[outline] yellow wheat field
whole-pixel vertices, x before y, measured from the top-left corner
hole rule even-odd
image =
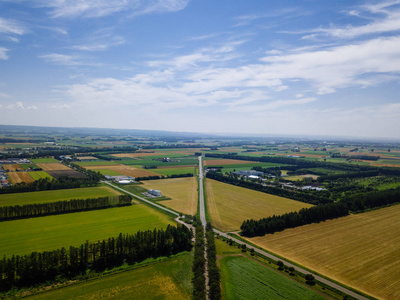
[[[277,196],[231,185],[223,183],[214,180],[206,179],[206,185],[207,205],[212,224],[223,231],[234,231],[239,230],[243,221],[247,219],[259,219],[277,214],[278,215],[293,211],[297,211],[303,208],[312,206],[312,205],[297,201]]]
[[[380,299],[400,299],[400,204],[366,213],[348,216],[315,224],[307,225],[266,236],[249,239],[251,242],[336,280]]]
[[[196,215],[197,209],[198,197],[197,188],[198,186],[197,181],[197,177],[191,177],[187,178],[178,178],[157,180],[153,180],[144,182],[144,186],[148,189],[154,189],[162,191],[162,195],[171,198],[171,200],[160,201],[159,203],[167,207],[175,210],[184,214]]]

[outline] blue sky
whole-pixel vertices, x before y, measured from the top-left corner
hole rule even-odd
[[[290,1],[240,0],[96,0],[0,0],[0,124],[78,127],[129,128],[218,133],[233,133],[342,136],[399,138],[400,126],[400,0],[366,1],[294,0]]]

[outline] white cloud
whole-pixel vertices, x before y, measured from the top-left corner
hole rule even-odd
[[[126,41],[123,37],[117,36],[115,36],[110,39],[102,41],[95,41],[89,44],[76,45],[71,47],[73,49],[85,51],[100,51],[105,50],[110,47],[117,46],[125,43]]]
[[[68,55],[55,53],[51,53],[51,54],[40,55],[39,57],[43,59],[47,62],[58,65],[75,66],[80,66],[78,65],[85,66],[99,66],[99,64],[93,63],[82,57],[74,55]]]
[[[1,18],[0,16],[0,33],[9,34],[19,35],[23,35],[25,33],[25,29],[17,22],[13,20]]]
[[[6,48],[2,47],[0,47],[0,59],[7,60],[9,58],[7,54],[7,51],[10,51]]]
[[[71,18],[80,17],[95,18],[107,16],[119,12],[124,12],[131,15],[140,15],[153,13],[174,12],[184,9],[187,5],[189,0],[115,0],[111,1],[107,0],[77,0],[75,1],[63,0],[45,1],[43,0],[40,2],[42,7],[47,7],[51,9],[50,15],[55,18],[64,17]]]

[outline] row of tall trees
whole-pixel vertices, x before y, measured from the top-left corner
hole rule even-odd
[[[220,273],[219,269],[217,265],[216,252],[216,247],[215,243],[214,234],[211,224],[207,222],[206,230],[207,248],[208,280],[209,278],[208,285],[208,295],[210,300],[217,300],[221,299],[221,285],[220,287],[221,282]]]
[[[349,214],[349,210],[346,204],[342,203],[328,203],[330,204],[319,205],[308,208],[304,208],[297,212],[292,212],[277,216],[276,215],[258,220],[259,221],[251,219],[244,221],[241,226],[242,235],[247,237],[262,236],[266,234],[271,234],[288,228],[292,228],[308,224],[321,222],[328,219],[332,219],[348,215]]]
[[[191,250],[192,232],[186,227],[180,224],[176,227],[169,225],[166,230],[156,230],[140,231],[133,235],[127,234],[121,234],[117,237],[113,237],[100,241],[91,243],[87,242],[77,247],[64,248],[52,251],[42,252],[34,252],[28,255],[21,256],[17,255],[0,260],[0,291],[5,292],[14,288],[18,289],[38,285],[45,283],[47,284],[64,279],[71,279],[77,276],[83,276],[88,270],[101,271],[122,265],[125,262],[132,264],[142,261],[148,258],[172,255],[182,251],[187,251]]]
[[[88,178],[76,178],[65,176],[63,176],[57,179],[42,178],[30,183],[21,182],[8,187],[4,187],[0,189],[0,194],[17,193],[39,191],[65,189],[85,187],[91,187],[96,186],[99,184],[98,180],[92,180]]]
[[[6,206],[0,207],[0,221],[12,220],[35,217],[68,213],[93,210],[114,207],[131,205],[132,197],[129,195],[122,195],[114,197],[105,197],[85,199],[75,199],[46,203],[29,204],[23,205]]]
[[[193,281],[193,300],[206,300],[206,290],[205,267],[206,262],[205,255],[205,248],[204,229],[201,222],[196,222],[195,230],[196,230],[195,240],[194,257],[193,263],[192,270],[194,274]]]
[[[255,190],[262,192],[271,194],[292,199],[303,202],[317,205],[318,204],[331,202],[332,200],[319,196],[319,197],[302,190],[297,191],[287,190],[277,187],[269,186],[265,186],[255,182],[251,181],[247,181],[239,179],[234,176],[225,176],[219,172],[210,171],[206,173],[206,177],[212,179],[237,186],[238,186]]]

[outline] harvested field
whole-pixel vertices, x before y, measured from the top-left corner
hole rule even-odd
[[[136,168],[124,165],[112,165],[108,166],[85,166],[86,169],[93,170],[101,169],[102,170],[110,170],[127,176],[138,177],[155,176],[159,176],[159,174],[143,169],[139,168]]]
[[[326,221],[318,224],[311,224],[261,237],[249,239],[253,243],[316,271],[324,275],[346,284],[380,299],[400,299],[400,257],[399,253],[400,243],[400,205],[393,206],[373,211]]]
[[[83,174],[79,172],[74,170],[69,169],[67,170],[58,170],[46,171],[49,175],[57,179],[63,176],[66,176],[74,178],[85,178],[87,177]]]
[[[191,177],[189,178],[178,178],[157,180],[153,180],[144,182],[144,186],[148,189],[153,189],[160,190],[164,196],[171,198],[171,200],[159,201],[159,203],[167,207],[175,210],[184,214],[195,215],[197,210],[198,197],[197,190],[197,181],[195,177]]]
[[[3,169],[8,170],[11,172],[13,172],[17,170],[17,169],[22,170],[22,167],[18,164],[5,164],[4,166],[3,164]]]
[[[370,163],[371,166],[375,166],[386,167],[400,167],[400,164],[395,164],[379,163]]]
[[[207,206],[210,216],[211,222],[215,227],[224,231],[234,231],[238,230],[245,219],[259,219],[277,214],[278,215],[293,211],[297,211],[303,208],[311,207],[312,205],[297,201],[240,187],[235,186],[208,179],[206,181]]]
[[[45,171],[64,170],[71,170],[70,168],[60,163],[37,163],[37,166],[41,168]]]
[[[34,182],[34,179],[26,172],[9,172],[7,174],[12,184],[20,183],[22,182],[29,183]]]
[[[97,160],[98,158],[91,156],[84,156],[80,157],[77,157],[78,160]]]
[[[167,154],[165,153],[160,152],[156,152],[148,153],[150,152],[146,152],[142,153],[130,153],[114,154],[110,155],[112,156],[120,158],[126,157],[130,158],[134,158],[150,156],[160,156],[158,155],[164,156],[162,155],[167,156]]]
[[[230,165],[247,164],[258,164],[258,162],[254,161],[237,160],[231,159],[217,159],[215,160],[205,160],[204,162],[204,166],[213,166],[226,165]]]

